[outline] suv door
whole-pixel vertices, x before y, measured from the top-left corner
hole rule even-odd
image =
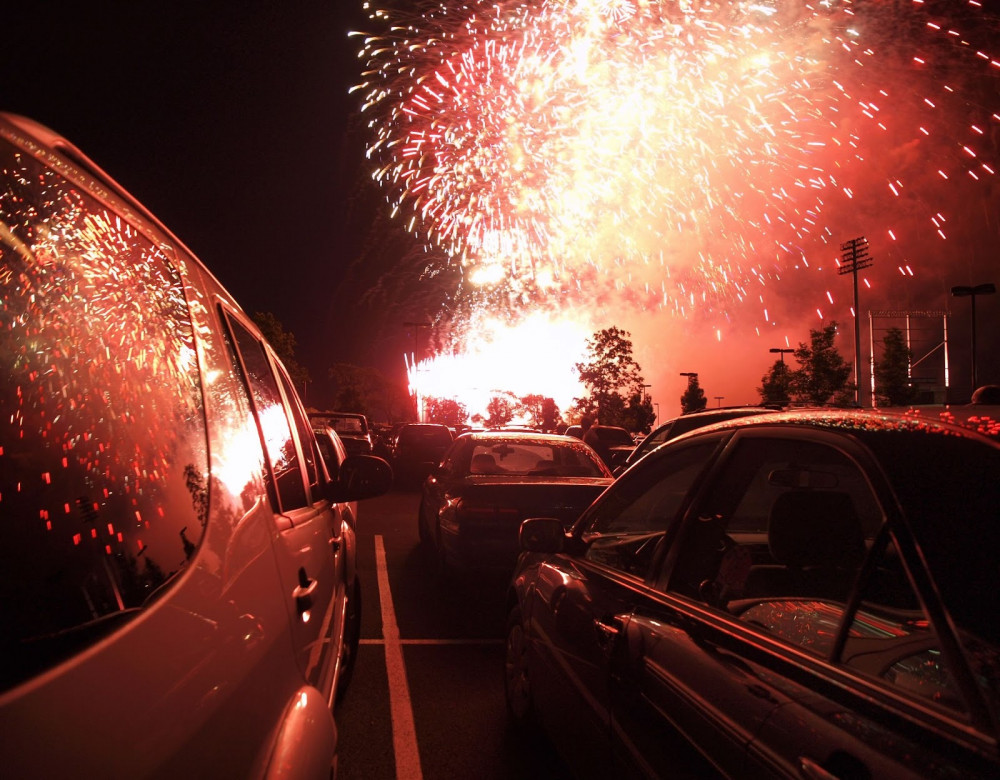
[[[277,551],[298,663],[307,680],[333,702],[336,661],[343,627],[345,600],[345,557],[342,522],[337,508],[322,496],[324,475],[319,467],[318,447],[304,411],[283,370],[262,342],[231,312],[226,311],[227,319],[234,343],[238,362],[252,400],[270,471],[269,494],[279,531]]]

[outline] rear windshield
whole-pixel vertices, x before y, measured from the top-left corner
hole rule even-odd
[[[0,626],[0,689],[16,684],[95,638],[110,619],[140,605],[185,566],[200,541],[207,518],[207,446],[192,324],[179,273],[156,244],[71,182],[0,138],[0,352],[5,369],[0,382]]]
[[[346,434],[363,435],[367,433],[367,429],[362,418],[358,417],[332,417],[328,419],[328,424],[339,434]]]
[[[997,563],[1000,546],[1000,449],[988,442],[951,435],[898,431],[891,434],[866,438],[866,442],[878,455],[891,481],[952,615],[962,628],[996,644],[1000,644],[1000,623],[995,619],[1000,612],[1000,567]]]
[[[449,430],[444,427],[428,426],[426,427],[406,427],[400,434],[400,441],[406,445],[447,447],[453,441]]]
[[[585,445],[568,441],[565,445],[536,442],[476,442],[472,450],[469,473],[474,475],[605,477],[606,473]]]

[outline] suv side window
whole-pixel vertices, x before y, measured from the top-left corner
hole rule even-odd
[[[226,318],[229,324],[246,383],[254,405],[260,434],[276,488],[278,504],[275,508],[275,512],[287,512],[307,505],[306,487],[292,430],[274,373],[261,341],[231,316]]]
[[[319,498],[319,480],[317,464],[317,447],[312,428],[287,375],[283,369],[279,369],[278,374],[289,408],[291,412],[301,447],[303,461],[314,501]]]
[[[0,690],[18,683],[103,636],[116,622],[101,619],[137,608],[183,568],[196,550],[208,518],[207,438],[193,327],[180,273],[167,253],[136,227],[46,164],[0,140],[0,167],[6,171],[0,191],[0,354],[6,372],[0,381],[0,607]]]

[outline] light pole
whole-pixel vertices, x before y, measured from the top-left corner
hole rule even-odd
[[[769,353],[776,353],[780,354],[781,363],[785,364],[785,359],[783,355],[793,353],[795,350],[792,348],[773,348],[769,349]]]
[[[721,408],[721,402],[724,398],[724,396],[714,396],[714,397],[717,401],[717,408]]]
[[[659,403],[654,401],[655,413],[656,414],[655,421],[655,427],[658,427],[659,423],[659,415],[660,417],[659,408]]]
[[[977,375],[976,344],[976,317],[975,300],[977,295],[995,294],[996,290],[994,283],[985,283],[973,286],[955,286],[951,288],[952,295],[956,297],[970,297],[971,301],[971,369],[972,385],[969,393],[976,391],[978,384]]]

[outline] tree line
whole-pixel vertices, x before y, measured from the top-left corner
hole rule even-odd
[[[424,419],[456,427],[470,424],[496,428],[518,421],[543,430],[558,430],[587,416],[603,425],[619,426],[636,433],[649,433],[657,417],[639,366],[634,357],[631,333],[614,326],[597,331],[586,342],[585,359],[574,366],[585,392],[562,411],[552,398],[538,393],[520,396],[504,391],[494,392],[484,412],[471,414],[463,402],[449,398],[424,398]],[[798,366],[789,365],[782,354],[765,373],[757,390],[762,405],[856,405],[857,385],[850,380],[854,368],[835,348],[838,323],[834,321],[822,328],[810,330],[809,341],[800,343],[791,353]],[[407,388],[374,368],[338,363],[329,368],[328,377],[332,386],[331,409],[364,413],[374,420],[407,421],[417,419],[417,411]],[[900,328],[890,328],[884,337],[882,355],[875,364],[877,406],[898,406],[912,404],[919,391],[908,375],[912,357]],[[294,357],[295,339],[270,313],[257,313],[253,316],[298,385],[304,388],[311,378]],[[687,387],[679,399],[682,413],[701,411],[708,405],[697,374],[689,374]]]

